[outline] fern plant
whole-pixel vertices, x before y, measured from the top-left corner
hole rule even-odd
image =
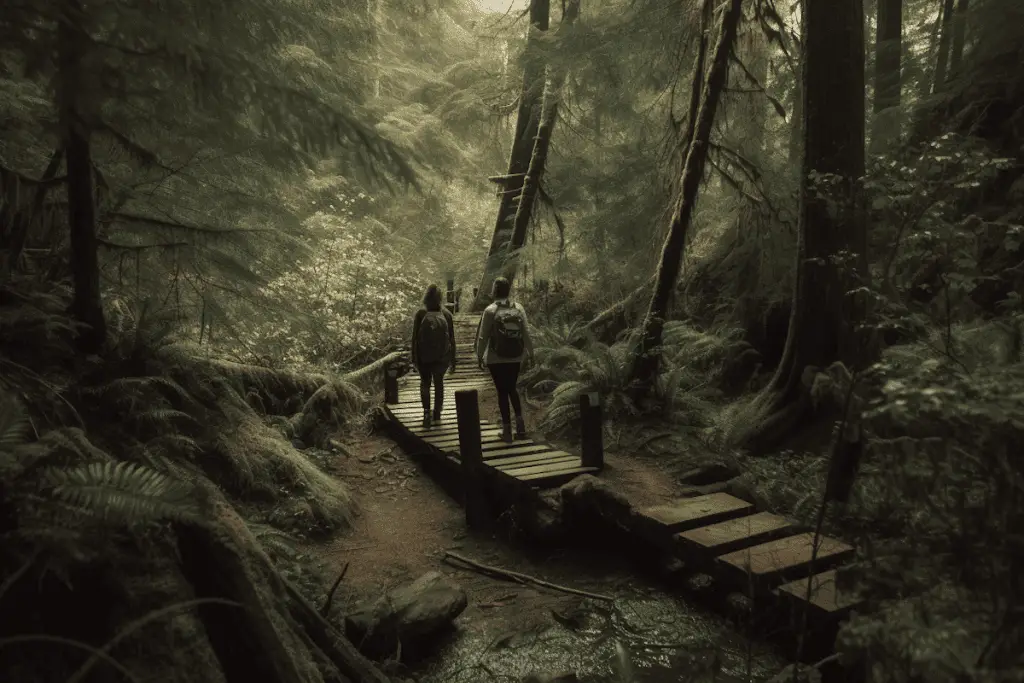
[[[170,519],[184,520],[195,518],[199,512],[199,500],[192,486],[167,474],[139,464],[106,459],[83,463],[46,464],[63,452],[62,446],[70,446],[74,456],[81,458],[106,454],[92,446],[84,437],[68,439],[52,438],[32,444],[28,443],[30,428],[29,418],[21,402],[6,394],[0,394],[0,481],[10,486],[16,502],[36,501],[42,493],[42,500],[51,503],[49,512],[60,512],[63,504],[71,507],[72,514],[84,512],[103,521],[124,524]]]

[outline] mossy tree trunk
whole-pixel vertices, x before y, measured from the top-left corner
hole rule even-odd
[[[949,74],[954,76],[958,73],[963,56],[966,39],[966,33],[967,17],[969,10],[969,0],[958,0],[952,28],[952,37],[950,61]]]
[[[948,68],[953,29],[953,19],[954,5],[953,0],[943,0],[939,38],[939,43],[932,91],[933,95],[944,91],[948,73]]]
[[[672,294],[679,276],[688,231],[707,159],[709,143],[717,107],[727,81],[729,61],[741,19],[742,0],[730,0],[723,9],[719,33],[712,55],[706,80],[698,70],[693,74],[693,88],[702,93],[689,142],[683,167],[679,200],[673,213],[656,276],[654,289],[630,363],[630,380],[631,392],[637,401],[648,395],[657,378],[661,357],[660,349],[665,321],[668,314]],[[695,66],[699,68],[700,58]]]
[[[566,76],[566,68],[561,66],[551,68],[545,88],[542,105],[542,116],[538,127],[529,165],[523,180],[520,199],[516,208],[511,235],[504,256],[501,274],[511,281],[515,278],[521,251],[525,244],[544,172],[555,125],[558,119],[559,105]],[[559,33],[566,31],[572,26],[579,14],[579,0],[570,0],[566,6],[559,29]]]
[[[84,65],[89,47],[83,26],[84,11],[79,0],[65,0],[65,20],[58,25],[58,105],[67,166],[68,218],[70,233],[70,257],[73,286],[73,297],[70,311],[84,326],[76,341],[83,353],[94,353],[102,347],[106,339],[106,326],[100,293],[96,212],[90,140],[89,106],[85,102],[88,78]]]
[[[859,181],[865,171],[864,29],[862,0],[803,0],[804,148],[800,190],[799,244],[794,298],[784,356],[770,384],[755,401],[753,418],[738,430],[738,441],[757,453],[776,445],[808,414],[809,406],[805,375],[815,369],[823,369],[839,360],[854,369],[870,359],[870,348],[864,341],[866,335],[858,326],[865,317],[864,297],[850,292],[868,283],[866,250],[867,232],[860,200]]]
[[[550,0],[530,0],[530,25],[526,44],[524,69],[515,130],[512,142],[507,173],[498,186],[501,192],[496,220],[480,286],[471,310],[480,311],[490,302],[490,292],[494,278],[500,273],[508,244],[510,240],[524,182],[533,154],[534,144],[540,124],[545,70],[545,65],[539,55],[537,43],[538,33],[549,29]]]
[[[874,153],[879,153],[888,148],[900,138],[899,108],[901,101],[902,78],[901,73],[902,41],[902,22],[903,0],[877,0],[876,34],[875,49],[873,114],[871,133],[871,148]]]

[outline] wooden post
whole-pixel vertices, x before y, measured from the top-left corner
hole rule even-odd
[[[581,436],[582,466],[603,469],[603,437],[602,410],[599,393],[580,394]]]
[[[394,404],[398,403],[398,368],[393,364],[386,366],[384,376],[385,380],[384,393],[384,400],[386,404]]]
[[[478,399],[477,391],[472,389],[456,390],[455,395],[462,475],[463,495],[467,525],[474,530],[482,529],[486,524],[486,496],[482,486],[482,454]]]
[[[457,308],[456,303],[454,287],[454,280],[450,279],[446,283],[446,288],[445,307],[453,314],[457,312]]]

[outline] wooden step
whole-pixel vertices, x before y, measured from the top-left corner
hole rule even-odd
[[[638,513],[646,526],[661,533],[667,539],[680,532],[750,514],[754,511],[754,506],[750,503],[725,493],[711,494],[678,500],[670,504],[646,508]]]
[[[784,538],[767,542],[720,556],[717,561],[729,578],[738,586],[744,586],[750,578],[757,588],[765,589],[788,580],[806,576],[809,572],[815,534],[807,532]],[[843,542],[823,536],[814,561],[814,570],[819,571],[831,568],[853,556],[854,549]]]
[[[682,558],[689,554],[696,553],[707,558],[752,546],[783,535],[795,533],[799,530],[793,523],[780,516],[765,512],[759,512],[752,514],[684,531],[675,535],[676,546]]]
[[[567,456],[574,457],[561,451],[552,450],[544,449],[546,450],[527,454],[485,460],[485,464],[500,469],[506,469],[519,466],[533,464],[540,464],[563,459]]]
[[[837,571],[833,569],[815,574],[811,577],[799,579],[779,586],[774,592],[780,600],[795,610],[800,610],[807,606],[812,617],[821,619],[834,620],[842,618],[863,601],[854,592],[838,590],[836,579]],[[809,581],[811,589],[810,602],[806,601]]]

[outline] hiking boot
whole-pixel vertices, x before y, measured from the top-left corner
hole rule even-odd
[[[512,428],[510,423],[502,423],[502,433],[501,437],[504,442],[509,443],[513,442]]]
[[[423,417],[423,428],[428,429],[432,426],[431,415],[429,410],[425,410]]]
[[[442,419],[441,411],[436,409],[433,413],[432,421],[435,425],[441,423]]]
[[[525,421],[522,417],[516,416],[516,423],[515,438],[520,440],[528,438],[528,436],[525,425]]]

